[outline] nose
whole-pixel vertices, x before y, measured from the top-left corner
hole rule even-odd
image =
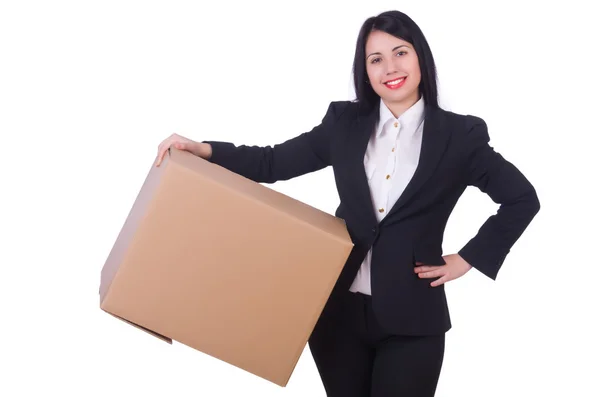
[[[395,74],[397,71],[395,64],[392,62],[388,62],[386,66],[386,74],[387,76]]]

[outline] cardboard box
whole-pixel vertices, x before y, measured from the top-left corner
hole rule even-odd
[[[100,297],[101,309],[168,342],[174,340],[282,386],[286,385],[353,246],[345,225],[342,220],[186,152],[172,149],[160,167],[152,167],[107,259],[101,274]]]

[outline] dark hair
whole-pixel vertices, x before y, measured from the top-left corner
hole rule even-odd
[[[377,16],[368,18],[361,27],[357,40],[353,68],[355,93],[357,102],[366,108],[370,109],[378,103],[379,97],[368,82],[365,54],[366,43],[370,33],[376,30],[387,33],[410,43],[414,48],[417,54],[421,73],[421,81],[419,85],[419,89],[426,105],[435,108],[439,108],[435,64],[432,53],[425,37],[418,25],[407,15],[398,11],[386,11]]]

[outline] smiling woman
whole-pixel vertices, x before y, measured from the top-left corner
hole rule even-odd
[[[434,396],[443,362],[446,332],[452,327],[443,285],[474,268],[494,280],[509,251],[540,209],[535,189],[522,173],[490,146],[486,123],[480,117],[458,114],[441,109],[438,105],[435,62],[422,31],[407,15],[397,11],[389,11],[367,19],[360,30],[356,45],[354,64],[355,101],[332,101],[322,121],[311,130],[274,146],[248,146],[216,141],[197,142],[178,135],[171,135],[159,145],[157,165],[171,146],[188,151],[257,182],[275,182],[292,178],[332,166],[340,203],[335,215],[345,220],[355,246],[309,339],[309,345],[328,397]],[[476,186],[501,206],[498,212],[488,218],[475,235],[458,253],[442,256],[442,239],[447,222],[458,200],[468,186]]]
[[[384,103],[391,111],[397,117],[419,100],[420,95],[418,89],[421,79],[419,59],[413,47],[410,43],[384,32],[375,30],[369,35],[366,45],[366,51],[368,55],[366,59],[367,71],[369,82],[376,94],[381,97]]]
[[[426,39],[418,25],[405,14],[391,11],[367,19],[363,24],[358,36],[354,61],[354,83],[359,101],[368,107],[376,106],[381,98],[387,107],[393,108],[392,112],[396,118],[416,102],[421,94],[427,106],[438,108],[437,96],[436,71],[434,59]]]

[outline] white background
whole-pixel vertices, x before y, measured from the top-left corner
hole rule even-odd
[[[0,128],[2,149],[0,231],[0,396],[325,396],[308,348],[285,389],[177,343],[171,346],[117,320],[99,309],[99,273],[155,156],[158,143],[175,131],[196,140],[211,139],[258,145],[279,143],[319,124],[330,101],[352,99],[351,70],[356,35],[365,18],[390,9],[401,9],[419,23],[430,43],[439,69],[441,103],[447,110],[477,115],[487,120],[493,146],[524,173],[536,187],[543,208],[510,253],[495,283],[474,270],[446,286],[454,326],[447,336],[447,350],[437,396],[600,396],[597,378],[599,347],[597,193],[598,78],[597,41],[599,34],[591,2],[519,2],[401,1],[236,2],[122,1],[2,1],[0,7]],[[456,253],[498,207],[476,188],[468,188],[451,217],[444,240],[444,254]],[[272,186],[278,190],[333,214],[338,200],[330,169]]]

